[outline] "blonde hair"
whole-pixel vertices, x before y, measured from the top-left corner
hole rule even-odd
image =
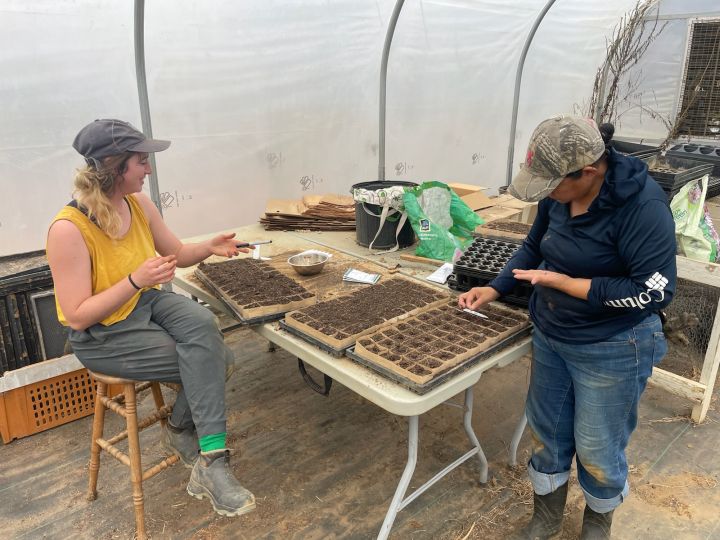
[[[120,232],[122,225],[121,217],[109,199],[115,191],[117,180],[125,171],[127,167],[127,162],[134,153],[127,152],[119,155],[107,157],[101,163],[95,162],[100,167],[90,164],[78,170],[75,177],[73,197],[79,205],[87,209],[88,217],[94,220],[101,229],[112,238],[116,239],[120,237]]]

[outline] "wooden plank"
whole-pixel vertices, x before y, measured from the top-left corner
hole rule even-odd
[[[400,254],[400,259],[408,261],[432,265],[436,266],[440,266],[446,262],[441,260],[423,257],[411,254]]]
[[[720,265],[707,262],[698,261],[681,256],[676,257],[678,277],[713,286],[720,287]]]
[[[700,423],[703,421],[709,409],[720,362],[720,348],[719,344],[720,336],[720,301],[715,313],[714,321],[708,344],[708,346],[702,368],[700,379],[700,383],[705,386],[705,391],[701,403],[693,407],[691,417],[695,422]]]
[[[648,382],[654,386],[662,388],[671,393],[682,397],[696,403],[701,403],[707,386],[683,377],[673,373],[656,367],[653,369],[653,373]]]

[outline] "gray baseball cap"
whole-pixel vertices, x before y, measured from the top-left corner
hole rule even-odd
[[[73,148],[83,155],[88,162],[98,162],[107,157],[128,152],[150,153],[164,151],[171,145],[170,141],[149,139],[140,131],[127,122],[115,119],[97,119],[80,130],[73,143]]]
[[[595,122],[591,119],[568,116],[557,116],[541,122],[532,134],[524,163],[508,188],[509,193],[520,200],[531,202],[538,201],[550,194],[566,176],[596,162],[605,153],[605,144]]]

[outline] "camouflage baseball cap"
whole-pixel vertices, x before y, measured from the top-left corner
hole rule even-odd
[[[524,163],[508,188],[509,193],[520,200],[531,202],[538,201],[550,194],[565,176],[597,161],[605,152],[605,144],[595,122],[591,119],[568,116],[557,116],[541,122],[532,134]]]

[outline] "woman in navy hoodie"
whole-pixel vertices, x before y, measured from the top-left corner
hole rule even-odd
[[[459,306],[474,309],[511,292],[519,280],[535,285],[528,308],[534,325],[532,370],[526,409],[533,445],[528,471],[534,490],[534,514],[529,524],[516,534],[516,538],[545,539],[561,531],[570,467],[575,455],[579,481],[586,499],[581,539],[609,538],[613,511],[628,495],[626,445],[637,423],[638,402],[653,368],[668,350],[658,312],[670,303],[675,289],[676,273],[674,224],[665,193],[647,173],[647,166],[637,158],[623,156],[606,146],[612,136],[612,126],[608,124],[604,139],[593,120],[571,117],[557,117],[542,121],[531,137],[524,165],[508,190],[520,200],[539,201],[537,217],[525,242],[496,279],[486,286],[473,289],[459,296]]]

